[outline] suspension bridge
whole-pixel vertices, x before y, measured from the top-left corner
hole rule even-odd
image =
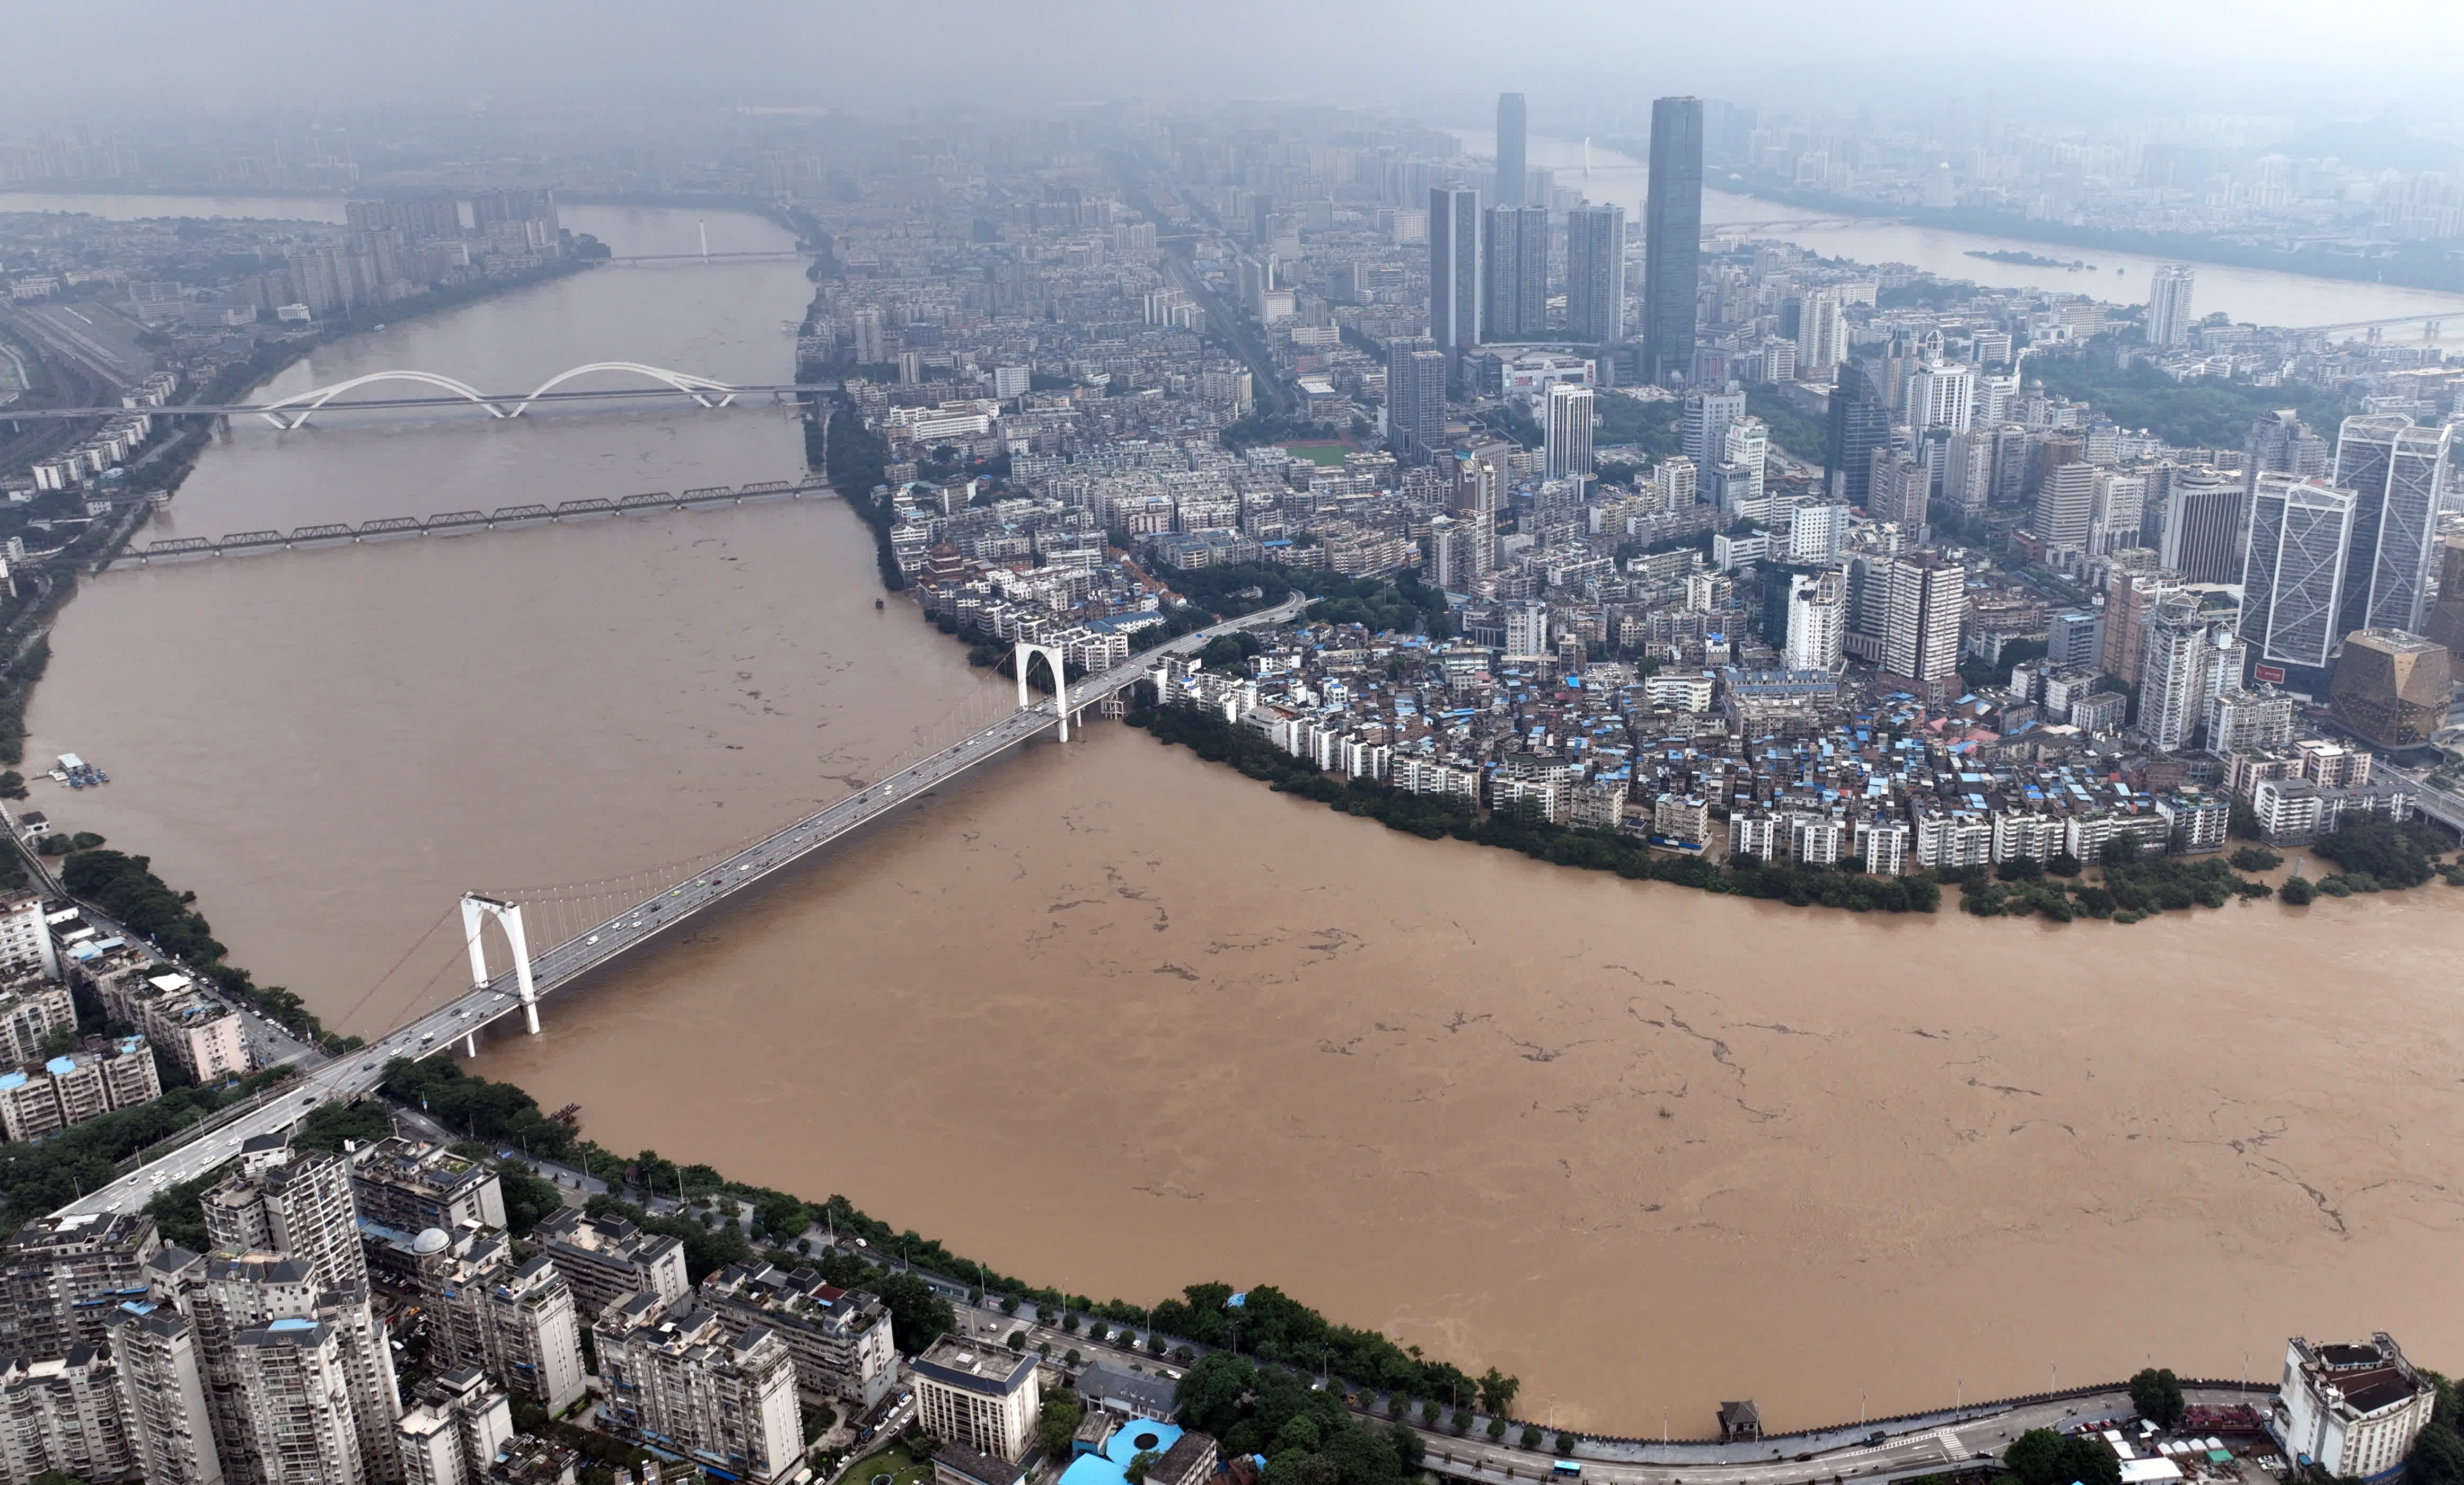
[[[767,395],[776,402],[839,391],[838,382],[737,384],[638,362],[603,360],[565,369],[527,393],[484,392],[456,379],[423,370],[400,368],[370,373],[266,403],[13,408],[0,409],[0,422],[38,419],[91,419],[139,411],[156,417],[231,417],[255,414],[284,431],[303,427],[317,413],[351,410],[396,410],[470,405],[484,409],[492,419],[514,420],[539,403],[621,401],[683,397],[705,408],[730,406],[740,397]],[[616,374],[649,381],[652,385],[561,389],[575,378]],[[399,382],[428,386],[431,394],[384,398],[345,396],[365,387]]]
[[[1022,640],[1014,647],[1018,705],[983,725],[779,829],[713,856],[671,865],[647,892],[633,885],[647,875],[506,892],[468,892],[457,903],[463,939],[453,959],[409,994],[413,1002],[425,998],[440,977],[466,962],[472,985],[444,1004],[407,1015],[359,1051],[318,1062],[266,1103],[62,1208],[58,1215],[137,1209],[165,1186],[199,1178],[231,1158],[248,1139],[290,1128],[319,1103],[362,1098],[376,1088],[393,1057],[422,1058],[455,1047],[475,1055],[480,1033],[516,1016],[530,1035],[539,1033],[539,1002],[706,911],[795,866],[875,820],[1051,729],[1064,743],[1087,708],[1112,701],[1164,660],[1190,655],[1222,633],[1288,622],[1308,601],[1296,593],[1280,605],[1189,633],[1092,676],[1067,682],[1063,653],[1051,645]],[[453,918],[451,908],[362,999],[357,1013]],[[1031,699],[1026,675],[1039,657],[1051,672],[1056,693],[1048,699]],[[493,972],[484,936],[491,922],[499,928],[509,967]],[[536,954],[531,950],[537,928],[553,946]]]
[[[141,566],[164,559],[226,557],[281,550],[319,550],[397,538],[453,535],[498,529],[519,529],[581,519],[686,509],[830,492],[831,487],[824,480],[809,478],[801,482],[782,480],[628,495],[613,500],[598,498],[498,508],[491,512],[473,510],[443,513],[426,517],[381,517],[358,524],[327,523],[283,531],[270,530],[228,534],[219,538],[187,537],[152,540],[133,557]]]

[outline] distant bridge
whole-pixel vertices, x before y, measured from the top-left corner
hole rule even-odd
[[[838,382],[735,384],[635,362],[596,362],[567,369],[526,394],[482,392],[457,380],[433,373],[406,369],[374,373],[265,404],[173,404],[155,406],[0,407],[0,423],[30,419],[97,419],[134,411],[157,417],[227,417],[254,414],[286,430],[301,426],[317,412],[371,409],[400,410],[437,406],[476,405],[497,420],[517,417],[535,404],[572,401],[589,402],[685,396],[703,407],[727,406],[742,397],[767,395],[775,402],[837,393]],[[654,382],[654,385],[580,390],[559,389],[566,381],[585,375],[610,372],[636,375]],[[366,385],[404,381],[435,388],[435,395],[390,398],[352,398],[342,395]]]
[[[131,556],[142,565],[167,558],[222,557],[275,550],[321,548],[394,538],[443,535],[484,530],[529,526],[583,518],[671,510],[829,492],[827,482],[816,479],[799,482],[781,480],[688,490],[677,495],[663,491],[616,498],[564,501],[553,507],[542,504],[443,513],[427,518],[394,517],[373,519],[356,526],[344,523],[316,524],[287,532],[269,530],[230,534],[219,538],[188,537],[154,540]]]
[[[2383,330],[2416,324],[2423,326],[2423,338],[2433,341],[2439,338],[2443,320],[2452,317],[2464,319],[2464,302],[2442,309],[2398,317],[2297,327],[2297,333],[2331,334],[2354,331],[2369,331],[2369,338],[2376,340]]]

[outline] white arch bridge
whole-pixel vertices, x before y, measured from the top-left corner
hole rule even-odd
[[[482,407],[494,418],[517,418],[541,399],[560,395],[584,397],[612,395],[601,392],[557,394],[556,389],[569,381],[593,374],[615,373],[646,379],[661,385],[628,391],[626,395],[660,394],[663,390],[687,396],[703,407],[729,405],[743,388],[704,377],[633,361],[598,361],[567,368],[520,398],[485,393],[456,379],[420,370],[397,369],[370,373],[251,408],[279,428],[296,429],[343,395],[370,385],[390,382],[411,382],[429,386],[448,395],[442,397],[348,402],[345,405],[419,405],[461,400]]]

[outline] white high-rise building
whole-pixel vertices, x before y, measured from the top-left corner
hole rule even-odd
[[[2403,414],[2382,414],[2345,418],[2337,443],[2333,485],[2355,492],[2356,508],[2337,637],[2363,628],[2390,628],[2419,633],[2426,608],[2436,519],[2444,499],[2453,426],[2416,426]]]
[[[1727,428],[1731,423],[1746,416],[1746,395],[1742,389],[1704,388],[1686,395],[1681,437],[1682,451],[1696,464],[1698,475],[1706,472],[1709,466],[1723,461]]]
[[[1919,433],[1928,428],[1946,428],[1955,432],[1967,430],[1971,425],[1976,400],[1976,373],[1971,366],[1927,360],[1909,374],[1904,400],[1904,421]]]
[[[207,1228],[216,1250],[236,1255],[279,1253],[303,1262],[325,1288],[366,1287],[369,1276],[359,1233],[348,1162],[339,1154],[319,1151],[292,1154],[279,1135],[271,1149],[243,1151],[244,1169],[209,1191],[202,1201]]]
[[[979,1453],[1004,1460],[1019,1459],[1032,1441],[1042,1402],[1036,1359],[945,1337],[913,1363],[918,1417],[931,1435],[962,1444]]]
[[[1825,565],[1838,562],[1845,549],[1851,508],[1839,503],[1809,502],[1796,506],[1793,513],[1789,532],[1788,560],[1793,564]]]
[[[1924,549],[1888,557],[1882,565],[1886,584],[1882,642],[1882,669],[1914,682],[1931,684],[1956,676],[1965,606],[1965,567],[1946,560],[1938,551]]]
[[[2099,469],[2095,475],[2088,555],[2098,556],[2140,546],[2148,481],[2145,474]]]
[[[1828,382],[1848,354],[1846,328],[1836,291],[1816,290],[1806,295],[1800,304],[1795,374],[1805,382]]]
[[[1784,666],[1793,670],[1822,669],[1837,671],[1842,662],[1847,625],[1847,590],[1844,576],[1837,570],[1815,574],[1801,574],[1792,577],[1785,641],[1782,651]]]
[[[112,1328],[111,1340],[140,1473],[152,1485],[221,1485],[224,1474],[205,1399],[203,1365],[191,1322],[168,1305],[123,1308]]]
[[[2266,1424],[2290,1457],[2305,1458],[2329,1476],[2378,1481],[2395,1478],[2434,1409],[2438,1388],[2409,1364],[2389,1335],[2379,1331],[2365,1343],[2315,1344],[2299,1336],[2289,1340],[2281,1389]]]
[[[2168,347],[2187,344],[2192,324],[2193,269],[2187,264],[2161,264],[2153,271],[2145,327],[2147,342],[2151,345]]]
[[[431,1228],[413,1243],[421,1292],[428,1307],[431,1360],[440,1365],[481,1368],[555,1416],[584,1396],[587,1391],[574,1293],[566,1279],[545,1253],[517,1261],[509,1239],[501,1233],[467,1230],[452,1237]]]
[[[64,1357],[10,1359],[0,1365],[0,1413],[8,1422],[0,1430],[0,1474],[12,1482],[30,1482],[47,1474],[98,1481],[122,1479],[134,1474],[137,1458],[127,1428],[115,1359],[101,1348],[77,1345]]]
[[[745,1479],[768,1485],[802,1467],[803,1451],[795,1365],[785,1342],[767,1326],[753,1326],[731,1340],[719,1316],[688,1300],[671,1308],[648,1292],[609,1308],[593,1326],[600,1373],[609,1399],[604,1413],[618,1433],[637,1439],[657,1436],[665,1448],[717,1463]],[[973,1446],[972,1440],[942,1430],[928,1413],[924,1426],[937,1437]]]
[[[1546,476],[1555,480],[1592,473],[1595,394],[1591,387],[1553,381],[1550,385],[1545,405]]]
[[[1743,471],[1742,490],[1731,488],[1728,496],[1737,513],[1759,520],[1770,518],[1765,490],[1769,449],[1767,426],[1757,417],[1743,415],[1729,422],[1724,433],[1719,462]]]
[[[2229,623],[2211,622],[2200,613],[2196,600],[2187,594],[2161,600],[2146,639],[2140,682],[2139,727],[2148,748],[2168,753],[2189,750],[2207,716],[2210,700],[2225,688],[2239,683],[2245,650]]]
[[[231,1338],[231,1371],[245,1398],[255,1457],[264,1485],[362,1485],[373,1479],[359,1445],[362,1425],[357,1415],[342,1336],[322,1321],[303,1317],[277,1320],[239,1331]],[[384,1420],[390,1449],[394,1418]]]

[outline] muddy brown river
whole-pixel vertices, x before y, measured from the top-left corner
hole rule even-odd
[[[818,1197],[831,1191],[1002,1268],[1073,1290],[1149,1302],[1196,1279],[1277,1283],[1345,1321],[1525,1379],[1523,1412],[1625,1433],[1706,1432],[1716,1399],[1752,1395],[1775,1428],[2123,1376],[2149,1360],[2189,1373],[2274,1375],[2283,1338],[2394,1332],[2426,1365],[2462,1365],[2463,1038],[2454,1008],[2464,891],[2233,907],[2121,927],[1797,910],[1562,870],[1453,842],[1426,842],[1297,802],[1110,723],[992,766],[547,1007],[545,1035],[490,1043],[477,1070],[583,1107],[586,1132]],[[153,858],[262,980],[289,984],[341,1028],[373,1033],[458,988],[458,932],[438,927],[463,889],[640,877],[745,840],[992,714],[1002,693],[895,601],[881,613],[863,528],[826,499],[109,572],[63,615],[29,753],[79,752],[115,775],[101,791],[38,790],[33,807]],[[506,426],[436,413],[233,433],[149,537],[788,477],[801,459],[796,424],[766,408],[710,414],[561,411]],[[631,359],[746,381],[784,380],[802,283],[792,264],[601,272],[331,349],[282,389],[407,362],[497,389],[590,359]],[[662,251],[695,229],[681,213],[570,214],[626,252]],[[541,923],[585,917],[591,889],[539,895]],[[766,226],[731,219],[730,245],[764,246]]]

